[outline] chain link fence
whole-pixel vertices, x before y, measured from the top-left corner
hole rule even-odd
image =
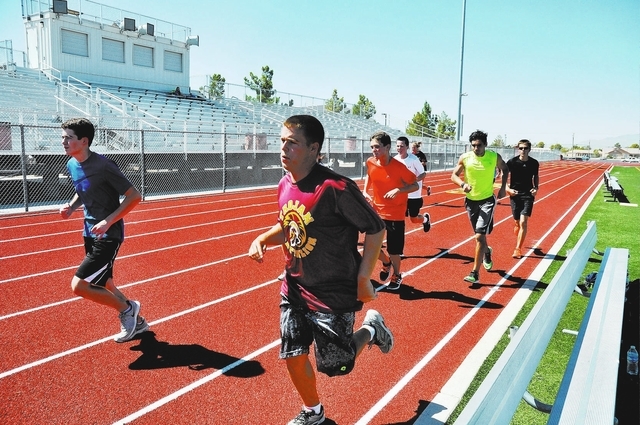
[[[182,196],[192,194],[218,192],[250,187],[276,185],[284,173],[280,161],[279,134],[241,132],[169,132],[150,129],[136,130],[96,125],[96,133],[91,149],[115,161],[123,172],[141,192],[144,199],[163,196]],[[60,124],[38,125],[13,124],[0,122],[0,212],[18,212],[57,207],[71,198],[74,190],[66,169],[67,156],[62,149]],[[323,163],[342,174],[355,179],[363,178],[366,172],[364,164],[370,155],[369,140],[354,138],[345,139],[326,138],[323,149]],[[449,168],[466,146],[460,144],[439,142],[422,146],[429,159],[430,170]]]
[[[141,127],[139,123],[126,122],[127,126],[113,127],[101,125],[101,119],[95,117],[96,133],[91,149],[113,160],[142,194],[144,199],[222,192],[244,188],[276,185],[283,175],[280,159],[280,146],[279,133],[253,133],[249,130],[208,132],[198,131],[172,131],[149,129],[129,129]],[[12,213],[54,208],[70,199],[75,192],[65,166],[69,158],[62,149],[60,123],[43,125],[0,122],[0,213]],[[350,178],[359,179],[366,175],[365,160],[371,155],[368,138],[343,138],[327,137],[323,147],[323,164]],[[453,168],[460,154],[469,147],[465,143],[436,141],[427,142],[423,140],[421,149],[428,158],[427,172]],[[505,159],[515,154],[512,147],[499,150]],[[558,159],[556,153],[535,156],[540,160]]]

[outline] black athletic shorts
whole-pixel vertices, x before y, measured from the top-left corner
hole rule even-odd
[[[355,316],[355,312],[341,313],[327,313],[315,311],[291,305],[285,296],[281,295],[280,312],[281,347],[279,357],[284,359],[309,353],[309,347],[315,341],[314,346],[317,370],[329,376],[344,375],[350,373],[354,366],[356,355],[356,348],[352,338]]]
[[[534,196],[530,193],[523,193],[525,194],[520,194],[510,197],[510,203],[512,211],[513,218],[518,221],[520,220],[520,216],[523,215],[529,217],[531,216],[534,202]]]
[[[422,207],[424,203],[424,201],[422,197],[418,198],[409,198],[407,204],[407,210],[405,214],[406,217],[417,217],[419,214]]]
[[[402,255],[405,243],[405,221],[395,221],[383,220],[385,224],[386,228],[387,252],[391,255]]]
[[[111,278],[113,274],[113,265],[122,241],[110,239],[96,239],[89,237],[84,237],[84,244],[86,255],[83,261],[76,271],[75,276],[97,286],[105,286],[107,280]]]

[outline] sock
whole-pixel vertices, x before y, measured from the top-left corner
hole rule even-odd
[[[363,325],[362,328],[366,329],[370,332],[371,336],[370,337],[370,341],[374,341],[373,340],[375,336],[375,332],[376,334],[375,328],[369,325]]]
[[[311,407],[304,405],[303,404],[303,409],[307,410],[308,411],[312,411],[316,414],[318,414],[321,412],[322,404],[320,403],[315,406]]]

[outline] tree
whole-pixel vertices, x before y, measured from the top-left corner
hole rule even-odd
[[[429,103],[426,100],[421,111],[416,113],[408,124],[405,131],[408,135],[419,136],[434,136],[436,132],[436,127],[438,119],[436,116],[432,115]]]
[[[370,118],[376,114],[376,109],[373,103],[363,95],[361,94],[357,103],[353,106],[352,110],[352,114],[364,117],[366,119]]]
[[[640,148],[640,145],[638,143],[634,143],[630,145],[629,148]]]
[[[199,89],[202,92],[207,94],[210,99],[220,99],[224,98],[225,91],[225,87],[226,79],[219,74],[213,74],[210,78],[207,86]]]
[[[436,132],[437,136],[443,138],[454,138],[456,133],[456,121],[455,121],[448,117],[448,115],[443,111],[437,119]]]
[[[270,104],[275,104],[279,103],[279,97],[275,97],[276,90],[274,89],[272,80],[274,71],[269,68],[269,66],[264,66],[262,69],[262,74],[260,77],[250,72],[250,78],[245,77],[244,80],[246,86],[247,86],[256,93],[256,98],[246,95],[244,100],[251,101],[255,101]]]
[[[562,150],[563,148],[561,144],[554,144],[550,146],[550,149],[553,150]]]
[[[497,135],[490,146],[493,147],[504,147],[505,145],[502,135]]]
[[[325,110],[332,111],[338,113],[343,112],[347,106],[343,98],[339,98],[337,93],[337,89],[334,89],[331,98],[325,102]]]
[[[537,143],[535,147],[539,148],[543,148],[545,147],[545,143],[541,141]]]

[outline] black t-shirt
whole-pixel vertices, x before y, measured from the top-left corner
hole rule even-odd
[[[376,234],[384,229],[384,223],[367,202],[355,182],[320,165],[316,165],[308,176],[294,184],[288,174],[281,179],[278,190],[279,214],[278,220],[283,228],[285,236],[286,277],[280,290],[293,305],[319,311],[340,313],[360,310],[363,304],[357,300],[357,278],[361,260],[358,250],[359,233]]]
[[[539,169],[539,162],[533,158],[529,157],[527,161],[522,161],[517,155],[506,162],[509,169],[510,177],[510,181],[509,188],[516,190],[520,193],[529,193],[534,186],[534,182],[533,177],[538,175]]]

